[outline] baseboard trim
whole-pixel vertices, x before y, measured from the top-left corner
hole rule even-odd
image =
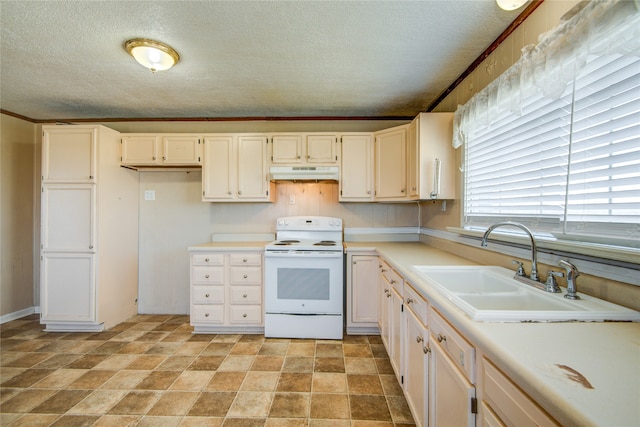
[[[32,314],[39,313],[40,311],[38,306],[33,306],[31,307],[25,308],[17,311],[0,316],[0,324],[2,324],[28,316]]]

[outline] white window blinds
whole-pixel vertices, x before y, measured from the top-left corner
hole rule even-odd
[[[546,57],[542,69],[530,59],[515,65],[516,70],[507,70],[507,85],[489,87],[455,114],[459,116],[456,132],[465,141],[464,210],[463,225],[467,228],[483,228],[495,222],[509,219],[524,223],[538,233],[544,233],[563,239],[636,247],[640,247],[640,48],[628,43],[623,49],[612,48],[621,37],[640,26],[637,17],[631,20],[626,12],[624,25],[613,26],[612,22],[606,21],[607,35],[592,39],[591,43],[571,43],[551,58]],[[565,81],[561,86],[555,81],[551,97],[546,84],[559,73]],[[604,17],[619,19],[619,15],[607,9]],[[566,28],[562,33],[564,44],[568,41]],[[513,85],[515,75],[519,81]],[[539,69],[526,69],[535,66]]]

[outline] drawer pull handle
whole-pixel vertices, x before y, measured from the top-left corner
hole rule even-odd
[[[391,293],[387,293],[386,297],[388,298],[392,296]]]
[[[205,317],[209,317],[209,313],[207,313],[206,312]]]
[[[424,354],[427,354],[431,352],[430,348],[426,346],[424,346],[423,349]]]
[[[209,258],[205,258],[205,262],[209,262],[211,260]]]
[[[246,318],[247,316],[246,312],[245,314],[244,312],[242,315],[243,318]]]
[[[205,277],[206,278],[208,279],[210,276],[209,274],[206,274]]]
[[[416,337],[416,342],[419,343],[424,341],[423,337],[419,336]]]
[[[246,293],[242,295],[244,297],[242,298],[247,298],[247,294]]]
[[[209,298],[210,294],[208,293],[204,295],[206,296],[204,297]]]
[[[385,294],[389,295],[387,294],[389,294],[389,289],[384,288],[386,289],[384,289]]]
[[[413,299],[409,297],[408,299],[407,297],[406,303],[409,304],[413,303],[414,301]]]
[[[392,279],[390,282],[392,284],[398,283],[396,281]]]
[[[443,334],[438,334],[437,337],[437,341],[440,342],[446,341],[446,336],[442,335]]]
[[[243,276],[244,279],[247,279],[248,277],[247,273],[246,275],[245,273]]]

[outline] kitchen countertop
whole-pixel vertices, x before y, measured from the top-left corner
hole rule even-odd
[[[223,251],[227,252],[232,251],[263,251],[266,245],[271,242],[263,241],[220,241],[216,242],[211,242],[188,247],[188,252],[200,252]]]
[[[444,297],[424,282],[410,269],[410,265],[475,265],[471,261],[420,243],[368,242],[347,242],[347,252],[374,250],[386,260],[465,336],[554,418],[563,425],[622,427],[640,425],[640,323],[618,322],[509,323],[489,323],[473,321]],[[559,366],[564,366],[578,372],[594,388],[589,388],[572,373]]]

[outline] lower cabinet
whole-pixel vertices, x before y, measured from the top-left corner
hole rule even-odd
[[[263,308],[263,287],[262,252],[199,252],[190,253],[190,278],[191,300],[190,310],[191,324],[194,328],[194,333],[262,333],[264,329]]]
[[[406,358],[406,374],[404,377],[405,397],[414,417],[414,421],[418,427],[426,427],[428,424],[428,408],[429,392],[428,388],[429,380],[429,366],[430,354],[429,333],[423,319],[420,318],[420,314],[415,312],[409,303],[409,298],[406,299],[405,322],[405,341]],[[422,300],[421,302],[426,306],[426,301]]]
[[[353,335],[364,334],[374,334],[378,333],[379,312],[378,294],[379,284],[379,261],[377,255],[359,254],[349,254],[347,260],[347,313],[346,326],[347,334]]]

